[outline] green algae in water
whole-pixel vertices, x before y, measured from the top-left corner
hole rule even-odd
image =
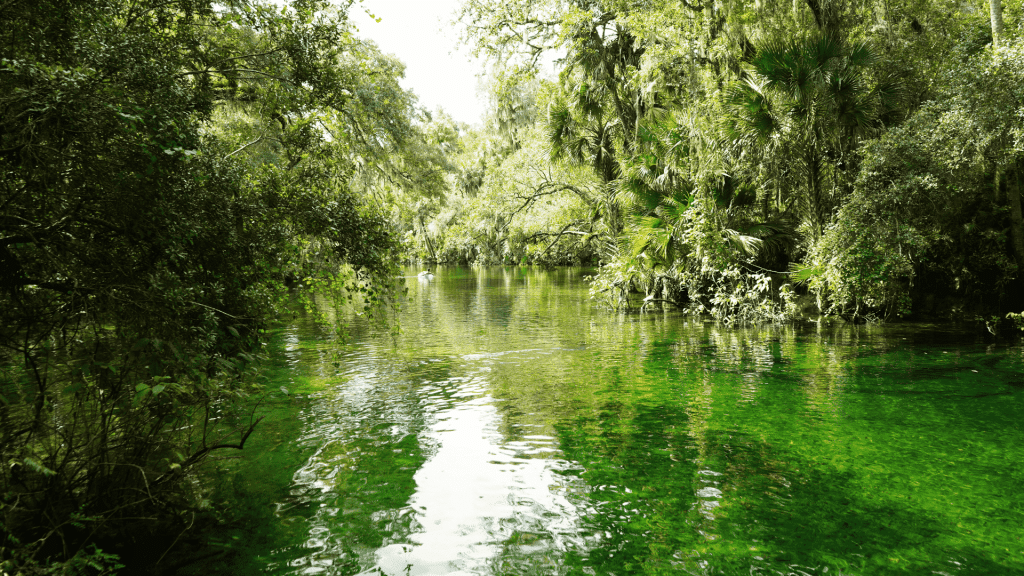
[[[623,314],[592,308],[580,270],[541,271],[509,268],[440,270],[432,283],[412,279],[397,341],[353,324],[353,340],[336,344],[308,325],[297,324],[280,351],[275,384],[289,388],[268,410],[270,416],[239,461],[225,461],[219,494],[245,518],[216,536],[234,552],[187,566],[181,573],[289,574],[1024,574],[1024,436],[1019,425],[1024,411],[1024,352],[1019,344],[995,345],[936,326],[731,329],[667,313]]]

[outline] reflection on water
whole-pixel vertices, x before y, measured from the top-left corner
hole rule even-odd
[[[633,316],[592,308],[580,270],[543,271],[511,269],[443,269],[431,280],[411,279],[398,339],[354,325],[354,338],[344,346],[318,336],[314,328],[299,323],[278,338],[282,385],[313,379],[321,385],[297,415],[302,429],[289,441],[312,455],[287,472],[290,482],[264,503],[273,513],[235,560],[269,574],[906,574],[1024,574],[1024,450],[1021,346],[996,346],[934,327],[729,328],[661,312]],[[183,572],[202,573],[199,562]]]

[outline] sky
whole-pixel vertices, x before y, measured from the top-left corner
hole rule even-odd
[[[420,105],[432,111],[440,107],[458,121],[470,124],[480,124],[486,107],[485,96],[478,94],[478,80],[476,75],[484,70],[484,60],[472,58],[467,47],[456,51],[458,29],[450,23],[461,0],[363,0],[354,4],[350,10],[350,18],[358,29],[357,36],[375,41],[384,53],[393,54],[406,64],[405,77],[402,81],[402,86],[413,91],[419,98]],[[367,10],[379,18],[381,22],[376,22],[367,15]]]

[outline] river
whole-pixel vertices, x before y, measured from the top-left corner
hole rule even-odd
[[[210,537],[211,553],[179,570],[180,575],[217,573],[290,575],[649,574],[1024,574],[1024,348],[937,325],[731,327],[669,312],[621,313],[600,308],[587,298],[586,269],[443,268],[428,282],[410,269],[397,337],[354,321],[343,345],[301,318],[274,338],[271,396],[262,408],[269,416],[239,459],[219,461],[213,498],[240,515]]]

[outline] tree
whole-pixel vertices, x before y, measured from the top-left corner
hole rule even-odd
[[[993,46],[990,50],[977,55],[962,66],[949,71],[950,79],[944,91],[946,108],[937,128],[943,139],[943,163],[953,170],[968,168],[991,170],[994,182],[992,196],[998,206],[1002,200],[1002,194],[1005,188],[1010,228],[1011,250],[1019,270],[1024,270],[1024,225],[1021,214],[1020,186],[1021,174],[1024,169],[1024,130],[1019,122],[1024,109],[1024,43],[1018,40],[1003,46]]]
[[[834,204],[845,191],[859,142],[881,130],[883,116],[893,105],[897,90],[891,82],[872,82],[867,71],[876,58],[866,45],[849,47],[835,37],[815,34],[804,39],[772,41],[759,48],[751,61],[751,71],[747,77],[733,86],[729,104],[732,113],[725,125],[725,144],[733,149],[736,156],[755,149],[759,157],[776,166],[780,165],[773,156],[778,155],[795,161],[802,191],[799,201],[811,235],[816,239],[829,221]]]
[[[459,17],[466,22],[465,39],[476,43],[477,51],[484,52],[501,66],[511,69],[513,77],[530,77],[522,71],[522,66],[535,67],[543,56],[555,50],[566,50],[560,77],[561,95],[548,106],[547,121],[553,158],[565,157],[591,166],[606,185],[602,217],[614,236],[622,229],[622,220],[615,202],[613,182],[618,178],[617,154],[628,152],[635,137],[639,120],[649,105],[640,98],[634,81],[643,50],[627,28],[623,26],[614,7],[598,2],[581,1],[564,4],[530,0],[510,3],[475,1],[466,3]]]
[[[320,1],[300,1],[286,9],[257,2],[15,1],[0,5],[0,42],[9,48],[0,64],[0,386],[0,451],[6,464],[0,472],[5,538],[0,557],[27,565],[48,557],[70,559],[93,543],[131,553],[132,544],[176,524],[179,533],[195,503],[188,478],[212,451],[243,447],[259,419],[241,409],[245,396],[258,391],[253,376],[265,327],[288,305],[288,283],[300,284],[377,308],[388,303],[394,290],[394,244],[387,221],[348,188],[356,156],[405,137],[409,121],[401,90],[383,99],[381,87],[396,87],[399,69],[364,52],[348,31],[344,13]]]
[[[915,300],[955,297],[976,313],[1002,315],[1020,305],[1021,232],[1018,176],[1021,163],[1019,114],[1024,110],[1019,70],[1024,62],[1019,42],[983,51],[949,67],[939,91],[940,98],[921,106],[907,121],[864,147],[862,166],[853,191],[820,242],[811,251],[808,261],[816,270],[810,283],[836,311],[855,316],[874,314],[888,317],[910,313]]]
[[[1001,45],[1004,33],[1002,0],[989,0],[991,25],[992,32],[993,46],[997,47]]]
[[[600,215],[611,240],[597,289],[642,290],[648,299],[672,286],[672,299],[683,301],[687,290],[710,303],[734,298],[742,286],[762,286],[761,277],[770,274],[771,298],[787,278],[785,267],[808,256],[814,261],[827,252],[838,263],[856,261],[853,245],[836,239],[844,230],[875,247],[898,246],[915,234],[890,236],[862,220],[878,208],[878,222],[889,222],[893,210],[877,186],[861,183],[864,148],[938,98],[953,98],[964,118],[950,125],[974,135],[950,133],[949,140],[980,159],[959,184],[989,189],[1007,214],[1007,256],[1017,257],[1014,200],[1018,185],[1008,119],[1017,102],[1009,83],[971,80],[973,89],[951,89],[948,73],[978,55],[991,40],[1004,45],[1015,27],[1000,31],[999,2],[990,2],[986,13],[943,0],[918,0],[908,3],[836,0],[808,0],[795,3],[654,1],[640,3],[620,1],[469,0],[463,6],[464,39],[523,78],[550,54],[558,56],[559,90],[547,110],[546,122],[554,158],[590,167],[604,183]],[[915,260],[861,260],[858,269],[892,265],[893,279],[881,293],[868,281],[842,288],[866,309],[906,313],[905,291],[929,260],[925,255]],[[810,262],[797,279],[824,272]],[[702,264],[696,268],[695,257],[721,266],[718,275]],[[1017,3],[1006,8],[1011,22],[1017,18]],[[926,254],[929,240],[914,243]]]

